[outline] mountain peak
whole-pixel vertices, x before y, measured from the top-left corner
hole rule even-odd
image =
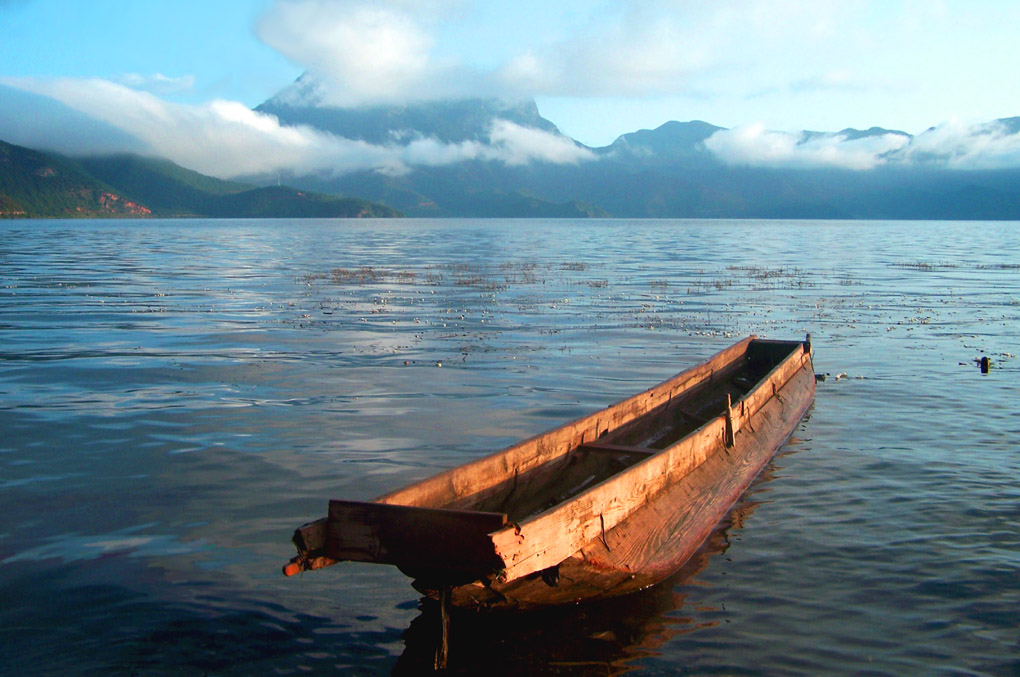
[[[854,140],[878,136],[890,135],[903,136],[911,139],[911,134],[898,130],[892,130],[880,127],[874,126],[866,130],[860,130],[853,128],[846,128],[837,133],[848,140]]]
[[[700,120],[693,120],[687,122],[669,121],[653,130],[645,129],[622,135],[610,145],[598,150],[607,155],[618,155],[649,157],[655,156],[661,159],[685,159],[705,154],[704,141],[723,128]]]
[[[444,143],[488,140],[493,119],[502,119],[523,126],[559,134],[558,127],[541,116],[534,100],[509,101],[497,98],[476,98],[421,101],[402,104],[381,104],[341,107],[326,103],[323,86],[307,72],[278,94],[257,107],[257,111],[274,115],[285,125],[306,125],[346,138],[377,144],[387,144],[410,135],[435,138]]]
[[[1020,133],[1020,116],[1015,117],[1001,118],[994,121],[1002,126],[1008,134],[1015,134]]]

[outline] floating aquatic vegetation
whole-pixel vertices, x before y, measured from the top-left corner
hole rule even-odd
[[[909,269],[928,272],[932,271],[953,269],[958,267],[956,264],[947,262],[936,262],[917,261],[913,262],[896,262],[890,265],[897,268]]]

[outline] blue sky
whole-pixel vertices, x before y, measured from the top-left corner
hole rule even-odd
[[[609,144],[617,135],[674,120],[700,119],[745,131],[738,140],[757,130],[758,152],[784,139],[766,133],[881,126],[917,134],[934,125],[966,129],[997,118],[1020,115],[1020,89],[1013,85],[1020,57],[1014,28],[1020,24],[1020,3],[1008,1],[728,0],[645,0],[474,2],[467,0],[93,0],[0,0],[0,87],[51,101],[138,137],[157,150],[176,142],[148,137],[158,135],[141,116],[155,110],[184,133],[214,136],[213,121],[262,130],[277,145],[290,130],[273,129],[270,121],[247,117],[240,109],[256,106],[310,70],[326,85],[329,103],[344,105],[438,97],[480,95],[535,98],[543,115],[579,141],[592,146]],[[25,119],[13,120],[12,103],[5,121],[31,139]],[[37,103],[21,98],[20,117]],[[460,147],[461,156],[484,151]]]
[[[191,0],[151,0],[137,1],[113,0],[0,0],[0,74],[9,76],[99,78],[116,80],[127,74],[194,78],[194,86],[179,97],[193,101],[224,96],[255,105],[295,78],[301,69],[258,40],[253,31],[257,19],[273,4],[267,1]]]

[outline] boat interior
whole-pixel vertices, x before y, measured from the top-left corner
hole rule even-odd
[[[625,425],[604,432],[598,439],[578,444],[565,454],[557,456],[544,464],[513,476],[478,493],[461,497],[446,507],[454,509],[505,513],[511,522],[520,522],[561,503],[633,465],[669,447],[726,411],[727,397],[734,404],[750,392],[800,344],[793,342],[752,341],[742,357],[714,371],[710,378],[675,396],[665,403]]]

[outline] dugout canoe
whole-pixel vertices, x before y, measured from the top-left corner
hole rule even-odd
[[[810,341],[763,340],[752,335],[655,387],[597,412],[492,454],[365,502],[331,499],[326,517],[296,529],[293,541],[299,553],[283,569],[287,576],[348,560],[396,565],[421,593],[459,607],[526,608],[620,595],[653,585],[680,568],[695,552],[799,423],[813,400],[815,384]]]

